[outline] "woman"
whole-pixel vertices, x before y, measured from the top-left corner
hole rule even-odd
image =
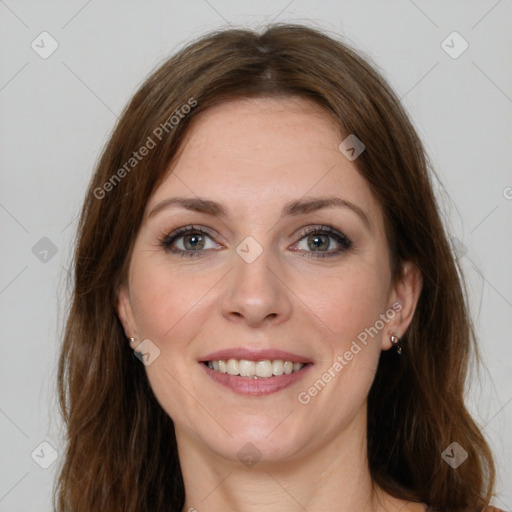
[[[487,508],[493,491],[495,471],[490,448],[464,405],[463,394],[469,355],[478,353],[462,287],[433,195],[424,150],[401,105],[381,76],[351,48],[315,30],[297,25],[273,25],[260,35],[246,30],[227,30],[207,35],[176,54],[152,74],[129,103],[103,153],[84,204],[75,257],[75,289],[59,366],[60,400],[68,432],[68,446],[56,489],[56,510],[72,512],[98,510],[148,511],[288,510],[329,511],[481,511]]]

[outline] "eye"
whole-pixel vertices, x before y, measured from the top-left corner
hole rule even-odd
[[[300,233],[300,240],[295,246],[300,250],[305,250],[304,256],[316,258],[331,257],[344,252],[352,247],[352,242],[347,236],[340,232],[329,226],[321,226],[308,228]]]
[[[296,251],[304,251],[304,256],[316,258],[331,257],[346,251],[352,246],[352,242],[347,236],[340,232],[329,226],[319,226],[307,228],[300,233],[300,239],[291,250]],[[160,243],[163,248],[172,253],[182,256],[191,257],[203,255],[205,251],[222,247],[214,241],[212,235],[205,229],[190,225],[178,229],[164,236]]]
[[[203,251],[220,248],[220,246],[214,242],[211,235],[204,229],[193,226],[185,226],[174,231],[163,238],[160,243],[164,249],[177,254],[188,257],[199,256]]]

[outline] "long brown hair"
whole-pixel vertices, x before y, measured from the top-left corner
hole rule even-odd
[[[54,501],[58,512],[76,512],[98,510],[133,512],[182,511],[185,493],[172,422],[153,395],[143,366],[130,349],[116,313],[117,289],[126,277],[131,249],[149,197],[165,177],[182,146],[181,142],[199,113],[228,99],[259,96],[276,97],[293,95],[313,100],[338,121],[341,135],[355,134],[367,147],[354,163],[383,208],[395,279],[399,279],[403,262],[412,261],[423,275],[423,287],[411,325],[402,338],[403,356],[392,350],[382,352],[374,384],[368,398],[368,458],[373,481],[395,497],[424,502],[440,510],[478,512],[490,502],[496,472],[489,446],[463,403],[470,355],[480,360],[467,304],[467,296],[456,259],[452,255],[431,186],[430,168],[421,142],[397,97],[372,65],[335,37],[302,25],[274,24],[261,34],[249,30],[234,29],[215,31],[189,45],[160,66],[139,89],[123,113],[102,154],[85,199],[79,225],[74,262],[74,289],[59,363],[58,382],[61,409],[67,430],[67,447],[56,483]],[[468,453],[468,459],[455,470],[443,460],[442,451],[455,441]]]

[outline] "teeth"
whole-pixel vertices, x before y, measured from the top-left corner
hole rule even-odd
[[[255,361],[230,359],[228,360],[208,361],[207,366],[215,371],[222,373],[227,373],[231,375],[253,378],[269,378],[273,376],[279,376],[284,374],[288,375],[298,371],[305,366],[301,363],[294,363],[290,361],[276,360],[272,361],[268,360]]]
[[[256,375],[256,365],[254,361],[242,360],[240,360],[238,365],[239,367],[239,372],[240,376],[247,377],[251,377],[255,375]]]
[[[238,361],[233,359],[229,359],[227,363],[227,373],[231,375],[239,375],[239,365]]]
[[[271,377],[273,374],[272,369],[272,365],[271,361],[267,360],[263,360],[265,361],[258,361],[255,365],[255,372],[257,377],[261,377],[266,378]]]
[[[277,360],[272,362],[272,371],[273,375],[278,376],[283,374],[284,372],[284,364],[282,360]]]

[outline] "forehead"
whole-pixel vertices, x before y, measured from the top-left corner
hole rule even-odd
[[[328,113],[312,101],[296,97],[278,98],[259,98],[230,100],[213,107],[198,115],[185,137],[182,149],[169,174],[149,201],[148,209],[170,195],[195,196],[209,197],[220,202],[229,202],[235,207],[266,205],[270,208],[273,203],[277,205],[309,195],[337,194],[368,209],[378,207],[365,180],[358,172],[354,163],[350,161],[337,149],[343,138],[340,126]]]
[[[340,128],[329,114],[314,102],[298,97],[269,98],[262,97],[237,99],[226,101],[199,114],[185,140],[190,154],[193,150],[208,147],[210,157],[218,158],[225,157],[246,161],[251,156],[265,155],[271,156],[277,161],[289,161],[300,160],[305,152],[311,153],[311,148],[336,151],[337,146],[336,142],[340,136]],[[205,155],[198,152],[193,156],[199,158]]]

